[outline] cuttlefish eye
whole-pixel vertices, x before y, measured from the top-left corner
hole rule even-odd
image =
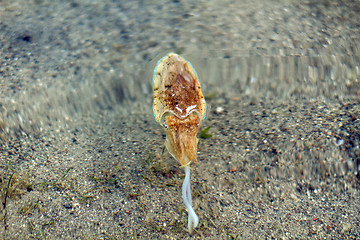
[[[194,110],[191,112],[190,111],[190,116],[193,116],[198,117],[199,121],[197,125],[200,125],[201,120],[202,120],[200,112],[196,109]]]
[[[169,129],[169,126],[167,124],[167,117],[175,115],[170,111],[165,111],[161,116],[160,121],[160,125],[164,127],[165,129]]]

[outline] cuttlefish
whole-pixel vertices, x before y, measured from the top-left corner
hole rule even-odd
[[[190,185],[190,163],[197,163],[197,159],[196,155],[197,151],[198,140],[196,136],[200,128],[201,121],[205,118],[206,112],[206,103],[201,90],[197,74],[191,63],[187,61],[182,57],[174,53],[170,53],[158,61],[153,74],[153,89],[154,93],[153,108],[154,116],[157,122],[162,126],[165,131],[166,135],[165,145],[170,154],[177,160],[178,160],[185,171],[185,177],[182,189],[183,200],[189,213],[188,222],[188,228],[191,234],[193,228],[197,228],[199,220],[192,206],[192,201]]]

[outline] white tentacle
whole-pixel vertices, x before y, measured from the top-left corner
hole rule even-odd
[[[182,192],[183,200],[188,211],[188,229],[191,234],[194,227],[195,229],[198,225],[199,221],[199,219],[194,210],[192,206],[192,200],[190,182],[190,168],[188,165],[184,167],[185,173],[185,177],[182,188]],[[185,157],[185,163],[186,161],[186,155]]]

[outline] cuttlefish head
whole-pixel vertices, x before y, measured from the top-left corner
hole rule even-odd
[[[162,119],[161,124],[164,128],[166,133],[166,138],[165,145],[168,150],[172,156],[180,162],[181,166],[185,166],[191,163],[197,163],[197,156],[196,158],[198,140],[196,136],[199,130],[200,126],[201,117],[197,111],[194,111],[186,117],[182,119],[170,113],[165,113]]]

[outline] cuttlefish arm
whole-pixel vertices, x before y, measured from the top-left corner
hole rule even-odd
[[[170,53],[158,61],[157,65],[154,70],[153,80],[154,96],[153,108],[155,120],[165,129],[166,137],[165,146],[173,157],[178,160],[185,171],[185,177],[182,189],[183,199],[186,207],[189,213],[188,228],[190,232],[198,226],[198,217],[192,207],[192,201],[190,183],[190,163],[197,163],[197,159],[196,155],[198,140],[196,136],[199,130],[201,121],[205,118],[206,110],[206,105],[204,97],[201,91],[199,80],[195,70],[191,64],[179,55]]]

